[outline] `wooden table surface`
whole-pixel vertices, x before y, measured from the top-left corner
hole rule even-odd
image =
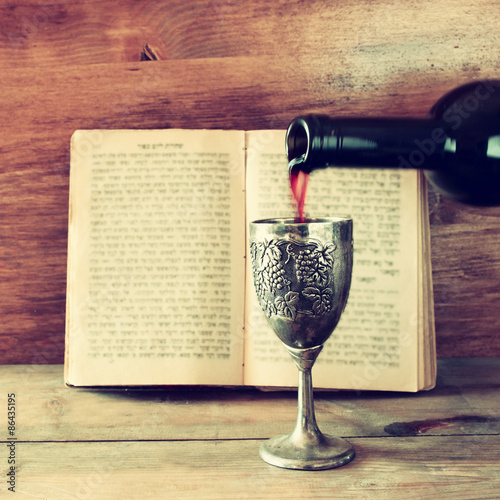
[[[264,463],[258,456],[259,445],[268,437],[293,430],[296,416],[296,393],[220,388],[91,391],[64,387],[62,367],[58,365],[21,365],[0,367],[0,392],[5,415],[8,394],[15,394],[15,490],[21,498],[60,499],[135,499],[146,498],[179,499],[334,499],[338,498],[375,499],[492,499],[500,496],[500,359],[448,359],[439,361],[438,387],[432,391],[414,394],[362,392],[317,392],[315,397],[318,422],[323,431],[347,437],[355,447],[357,455],[353,462],[339,469],[313,472],[280,469]],[[7,460],[11,455],[7,425],[4,418],[0,459],[3,480],[0,486],[1,498],[7,498]]]
[[[424,116],[436,99],[451,88],[472,80],[500,77],[500,12],[498,0],[345,0],[323,1],[216,0],[78,1],[0,0],[0,341],[0,363],[62,363],[64,338],[69,151],[70,134],[80,128],[285,128],[294,117],[307,111],[342,115]],[[442,357],[500,356],[500,244],[500,208],[481,209],[461,206],[431,192],[430,203],[438,353]]]

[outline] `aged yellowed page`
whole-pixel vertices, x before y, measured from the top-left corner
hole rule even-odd
[[[319,357],[313,371],[314,386],[318,388],[367,389],[414,391],[419,390],[419,365],[424,354],[421,281],[423,277],[419,268],[420,219],[419,215],[419,172],[387,169],[325,169],[311,173],[306,202],[306,213],[311,216],[351,216],[354,221],[354,243],[355,249],[353,279],[349,301],[340,323]],[[296,216],[288,183],[283,131],[254,131],[247,135],[247,221],[269,217]],[[266,323],[253,290],[253,283],[249,280],[247,284],[245,383],[252,385],[270,385],[287,386],[296,385],[297,369]]]
[[[72,138],[68,267],[66,382],[71,385],[228,384],[242,384],[245,232],[244,182],[244,134],[238,131],[124,130],[77,131]]]

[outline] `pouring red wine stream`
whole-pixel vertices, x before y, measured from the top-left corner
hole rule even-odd
[[[309,174],[301,170],[300,165],[302,158],[293,159],[289,164],[289,171],[291,190],[297,206],[298,216],[299,222],[305,222],[304,211],[308,180],[309,178]]]

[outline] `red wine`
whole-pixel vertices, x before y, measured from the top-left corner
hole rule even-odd
[[[290,171],[297,179],[299,170],[307,174],[315,169],[329,167],[366,167],[423,169],[428,180],[446,196],[461,202],[478,205],[500,205],[500,81],[479,81],[464,85],[449,92],[439,99],[429,112],[427,118],[336,118],[323,115],[308,115],[294,119],[288,127],[286,145]],[[303,202],[306,193],[299,193]]]
[[[309,173],[304,172],[301,167],[302,158],[298,158],[291,161],[289,165],[289,171],[291,190],[297,205],[298,215],[298,222],[305,222],[304,211]]]

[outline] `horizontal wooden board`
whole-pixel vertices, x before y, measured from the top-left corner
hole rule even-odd
[[[32,365],[0,366],[0,389],[6,417],[9,393],[15,402],[15,430],[9,430],[6,420],[0,448],[0,469],[5,480],[0,486],[1,497],[6,496],[12,478],[16,494],[29,498],[46,498],[51,500],[137,498],[200,499],[351,498],[384,499],[415,498],[497,498],[500,487],[500,468],[498,461],[500,446],[500,365],[498,359],[440,360],[438,383],[436,390],[419,394],[335,392],[316,393],[317,418],[324,431],[347,437],[357,451],[354,461],[340,469],[315,472],[291,471],[269,466],[259,458],[258,450],[264,439],[292,429],[297,401],[294,392],[263,392],[255,390],[205,389],[192,390],[167,388],[159,390],[109,391],[75,390],[62,385],[62,367],[57,365]],[[7,476],[13,460],[14,476]]]
[[[16,393],[17,403],[17,430],[19,438],[24,441],[73,441],[201,439],[261,439],[293,429],[297,413],[297,394],[294,390],[265,392],[254,389],[205,388],[188,388],[92,390],[68,388],[64,386],[62,365],[19,365],[15,366],[0,366],[0,394]],[[354,437],[380,437],[387,436],[500,434],[500,361],[494,358],[487,360],[442,360],[439,367],[440,378],[436,389],[416,394],[373,392],[355,392],[318,391],[314,397],[318,423],[325,432]],[[472,387],[467,385],[468,379],[477,381]]]
[[[426,438],[362,438],[350,439],[358,454],[354,461],[340,469],[315,472],[283,470],[266,464],[258,456],[261,440],[136,442],[18,443],[16,449],[19,467],[16,479],[16,492],[29,498],[49,498],[53,500],[63,500],[88,498],[111,499],[119,498],[222,499],[246,498],[254,500],[283,498],[296,499],[331,499],[342,498],[391,499],[452,498],[459,499],[482,498],[496,498],[500,487],[500,472],[498,464],[498,451],[500,447],[500,436],[477,436],[467,439],[455,436]],[[0,455],[3,469],[6,462],[5,446]],[[6,482],[0,489],[6,490]]]

